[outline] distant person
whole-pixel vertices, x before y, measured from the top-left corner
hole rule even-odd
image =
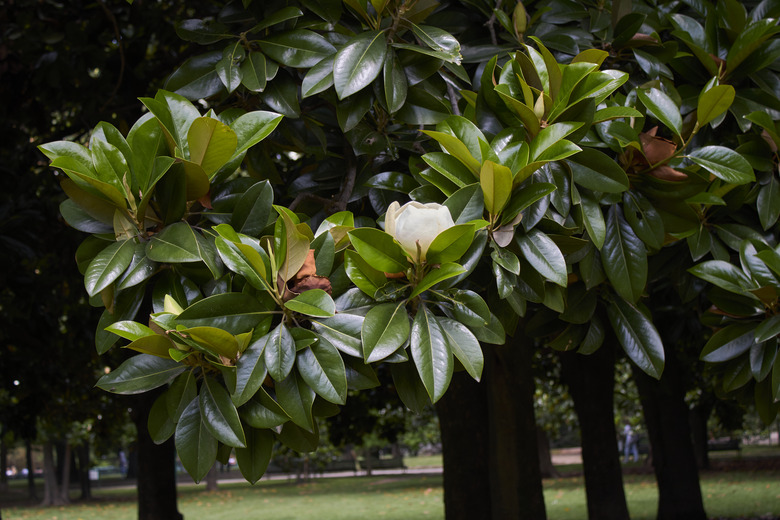
[[[624,440],[624,462],[629,463],[629,457],[633,456],[634,463],[635,462],[639,461],[638,444],[638,436],[630,424],[626,423],[626,424],[623,430]]]

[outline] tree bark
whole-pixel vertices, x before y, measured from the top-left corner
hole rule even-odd
[[[640,396],[653,455],[653,465],[658,486],[659,496],[657,520],[706,520],[707,516],[704,510],[701,492],[697,465],[689,422],[689,410],[685,400],[685,383],[682,379],[686,374],[675,357],[673,349],[667,349],[664,373],[660,380],[653,379],[636,367],[632,367]]]
[[[89,441],[84,441],[78,448],[77,452],[78,464],[78,472],[81,491],[81,500],[87,500],[91,499],[91,483],[89,477],[90,460],[89,451]]]
[[[455,373],[448,391],[435,405],[440,424],[443,453],[445,519],[450,520],[467,520],[480,518],[491,519],[491,503],[488,464],[488,442],[487,425],[489,420],[487,406],[487,386],[474,381],[466,372]]]
[[[613,405],[615,348],[614,343],[606,342],[596,352],[588,356],[581,355],[574,352],[561,353],[560,357],[563,379],[569,388],[581,429],[583,463],[587,502],[588,518],[592,520],[630,520],[624,490],[614,419]]]
[[[59,496],[60,502],[66,504],[70,502],[69,490],[70,486],[72,449],[69,443],[66,442],[63,450],[62,471],[60,483]]]
[[[529,520],[542,520],[546,517],[539,457],[534,409],[533,350],[531,345],[525,343],[526,338],[519,333],[514,338],[508,337],[506,345],[489,348],[486,355],[485,380],[488,385],[488,405],[490,416],[490,441],[489,445],[491,466],[490,482],[494,520],[512,519]]]
[[[206,476],[206,491],[211,492],[217,491],[218,487],[218,482],[217,467],[216,462],[209,471]]]
[[[554,478],[560,476],[553,464],[549,438],[546,431],[537,425],[537,448],[539,455],[539,461],[540,471],[542,478]]]
[[[177,500],[175,462],[175,448],[172,438],[160,445],[155,444],[149,434],[147,424],[149,411],[160,391],[154,391],[133,396],[131,418],[135,424],[137,431],[137,442],[138,472],[137,484],[138,494],[138,520],[183,520],[183,516],[179,512],[177,508]]]
[[[28,495],[31,500],[37,500],[37,495],[34,477],[34,468],[32,454],[32,444],[29,438],[25,440],[26,465],[28,470],[27,480],[28,486]]]
[[[6,430],[4,425],[3,428],[0,432],[0,492],[5,492],[8,488],[8,478],[7,474],[8,462],[8,446],[4,439]]]
[[[706,403],[698,403],[689,412],[689,422],[692,434],[693,448],[697,463],[699,469],[710,469],[710,463],[708,449],[708,430],[707,423],[713,407]]]
[[[43,506],[58,506],[68,504],[67,495],[62,493],[57,477],[57,466],[55,463],[54,450],[54,446],[51,441],[47,441],[44,445],[44,497],[42,503]]]

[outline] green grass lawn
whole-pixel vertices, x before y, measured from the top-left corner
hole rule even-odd
[[[294,520],[311,517],[314,511],[318,520],[362,520],[366,518],[397,520],[424,519],[444,519],[441,475],[406,475],[317,479],[300,485],[284,480],[262,481],[256,486],[245,484],[221,484],[218,492],[206,493],[201,486],[180,486],[179,508],[187,520],[228,520],[262,517],[277,520]],[[715,471],[702,473],[702,490],[709,517],[742,517],[752,515],[780,514],[780,469],[756,471]],[[125,488],[96,487],[94,502],[59,508],[2,508],[3,520],[136,520],[135,489]],[[545,495],[549,520],[581,520],[586,518],[585,494],[582,476],[545,480]],[[632,520],[650,520],[655,518],[657,491],[652,473],[625,475],[625,488]],[[413,461],[409,467],[433,465],[433,460]]]

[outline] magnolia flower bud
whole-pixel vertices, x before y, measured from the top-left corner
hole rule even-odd
[[[388,208],[385,218],[385,231],[396,239],[410,256],[418,261],[424,261],[429,247],[433,240],[443,231],[455,225],[449,210],[446,206],[435,203],[421,203],[413,201],[400,206],[398,202],[393,202]],[[418,243],[419,247],[420,258],[418,258]]]

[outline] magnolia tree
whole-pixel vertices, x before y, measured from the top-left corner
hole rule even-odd
[[[92,305],[105,307],[95,340],[101,354],[123,339],[125,348],[139,352],[97,382],[106,391],[130,394],[166,387],[149,414],[149,430],[157,443],[173,437],[184,468],[198,481],[233,449],[244,477],[254,483],[265,473],[276,440],[301,453],[317,448],[319,418],[334,415],[352,392],[377,385],[376,365],[387,363],[400,398],[414,411],[444,396],[454,371],[464,370],[477,381],[483,370],[483,349],[502,344],[521,316],[528,320],[526,331],[558,349],[592,353],[613,333],[636,366],[657,379],[664,368],[664,350],[648,309],[641,302],[648,285],[648,258],[682,245],[697,260],[714,256],[691,271],[740,297],[715,299],[729,325],[711,339],[703,355],[706,360],[739,363],[728,383],[733,390],[754,380],[764,410],[775,410],[779,390],[777,294],[780,260],[775,233],[778,211],[776,98],[766,94],[776,83],[777,26],[764,2],[749,13],[734,1],[727,8],[671,2],[661,12],[643,4],[633,12],[618,1],[611,12],[558,2],[533,14],[523,6],[467,2],[468,9],[422,0],[255,2],[228,5],[217,20],[188,19],[176,25],[180,37],[208,47],[177,70],[155,97],[140,99],[148,111],[124,135],[110,123],[97,124],[87,144],[61,141],[40,148],[64,174],[62,214],[70,225],[89,234],[76,255]],[[729,25],[730,50],[726,56],[699,24],[699,9],[716,18],[738,13],[741,27]],[[757,77],[763,95],[751,101],[731,83]],[[678,91],[671,68],[683,70],[694,61],[697,76]],[[716,127],[735,120],[741,138],[721,139]],[[580,10],[591,16],[588,28],[572,29],[565,39],[555,28],[580,24]],[[489,25],[475,37],[467,19],[478,14]],[[723,224],[719,241],[709,232],[713,217],[738,224]],[[738,251],[744,269],[733,266],[730,248]],[[761,228],[749,222],[757,206]]]

